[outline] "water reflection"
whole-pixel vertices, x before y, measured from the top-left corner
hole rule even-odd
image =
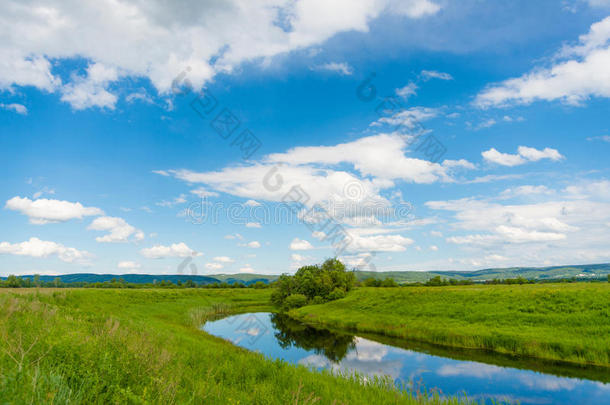
[[[465,353],[460,353],[456,359],[417,351],[382,343],[345,333],[313,328],[284,315],[264,313],[240,315],[206,323],[203,328],[209,333],[227,339],[240,346],[263,353],[267,356],[317,369],[327,369],[336,372],[351,374],[355,372],[368,377],[390,378],[398,387],[413,383],[415,389],[422,387],[434,389],[445,395],[459,395],[465,393],[468,398],[491,404],[491,400],[523,404],[601,404],[610,403],[610,384],[584,379],[562,377],[521,368],[505,367],[507,359],[500,357],[497,365],[485,362],[468,360]],[[597,371],[591,375],[600,376],[602,381],[608,381],[607,370]],[[257,334],[252,333],[253,328],[244,328],[244,324],[256,324]],[[563,374],[569,369],[561,369]]]
[[[339,362],[347,355],[348,351],[355,349],[355,336],[342,333],[337,333],[324,329],[318,329],[311,327],[282,314],[272,314],[270,317],[271,324],[275,330],[275,337],[282,348],[287,349],[294,347],[302,348],[309,351],[313,351],[317,355],[321,355],[331,362]]]

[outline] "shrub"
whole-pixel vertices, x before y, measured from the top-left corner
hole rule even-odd
[[[384,287],[398,287],[398,285],[393,278],[387,278],[381,282],[381,286]]]
[[[312,299],[311,304],[316,305],[317,305],[325,303],[325,300],[320,296],[316,296]]]
[[[347,271],[344,264],[336,259],[329,259],[320,265],[315,265],[305,266],[298,269],[294,276],[282,275],[274,284],[276,288],[273,292],[271,298],[272,303],[280,307],[285,307],[284,302],[292,295],[298,294],[305,296],[307,300],[313,302],[314,298],[319,296],[322,301],[326,301],[343,297],[345,293],[353,288],[355,281],[355,276],[353,272]],[[342,292],[332,294],[337,289]]]
[[[339,299],[344,298],[346,294],[344,290],[340,288],[337,287],[330,293],[328,299],[331,300],[335,300]]]
[[[302,294],[294,294],[290,295],[285,299],[283,304],[286,309],[298,308],[306,305],[308,300],[306,296]]]

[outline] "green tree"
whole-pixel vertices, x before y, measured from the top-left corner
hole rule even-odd
[[[304,295],[308,301],[312,301],[316,296],[325,301],[342,297],[353,288],[356,280],[354,273],[346,270],[345,265],[337,259],[329,259],[320,265],[314,265],[304,266],[298,269],[294,276],[282,275],[274,284],[275,288],[271,297],[272,303],[278,306],[282,307],[287,297],[296,294]],[[336,292],[331,296],[335,290],[342,292],[340,293]]]

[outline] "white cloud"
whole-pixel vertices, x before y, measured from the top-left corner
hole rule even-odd
[[[15,86],[34,86],[49,92],[60,90],[63,99],[77,109],[92,107],[114,108],[118,97],[111,87],[122,78],[148,78],[160,94],[169,94],[174,79],[188,66],[190,70],[186,79],[198,90],[218,72],[231,72],[243,62],[267,60],[276,55],[321,44],[338,33],[350,31],[367,32],[370,22],[385,13],[419,19],[437,13],[441,7],[429,0],[351,0],[331,1],[311,0],[296,2],[281,0],[256,0],[245,2],[230,0],[219,2],[190,2],[179,7],[164,1],[122,2],[103,0],[95,2],[49,1],[43,6],[8,0],[3,3],[0,37],[7,38],[0,47],[0,89]],[[64,84],[52,71],[51,61],[71,60],[78,57],[83,58],[89,63],[86,76],[73,73]]]
[[[258,202],[254,200],[250,199],[243,204],[246,206],[250,207],[254,207],[261,206],[261,203]]]
[[[137,92],[131,93],[125,97],[125,99],[128,103],[132,103],[136,101],[140,101],[147,104],[154,104],[153,100],[149,94],[147,94],[145,90],[141,90]]]
[[[436,245],[432,245],[428,248],[432,251],[438,251],[439,249]]]
[[[122,269],[131,270],[135,270],[140,269],[141,265],[139,263],[132,261],[121,261],[117,264],[117,268]]]
[[[51,256],[56,256],[61,260],[68,263],[77,262],[84,262],[93,255],[85,251],[81,251],[74,248],[68,247],[56,242],[40,240],[39,238],[33,237],[28,240],[28,241],[12,244],[8,242],[0,242],[0,254],[9,254],[23,256],[28,256],[36,258],[45,258]]]
[[[602,136],[589,137],[588,136],[587,141],[594,141],[599,140],[601,141],[610,143],[610,135],[604,135]]]
[[[214,271],[222,269],[225,266],[221,263],[217,262],[208,262],[210,263],[206,263],[205,266],[208,270],[212,270]]]
[[[302,262],[306,261],[310,259],[310,257],[301,255],[299,254],[294,253],[292,254],[291,255],[291,259],[296,262]]]
[[[201,198],[214,197],[218,197],[219,195],[218,193],[211,191],[207,190],[203,187],[199,187],[199,188],[191,190],[191,193],[196,195]]]
[[[61,100],[67,102],[76,110],[80,110],[95,107],[114,109],[118,98],[115,94],[111,93],[107,90],[108,84],[112,82],[117,81],[119,77],[116,68],[106,66],[100,63],[92,63],[87,68],[87,74],[85,77],[73,75],[72,82],[63,86]]]
[[[431,70],[422,70],[420,74],[423,80],[425,81],[433,79],[445,80],[446,81],[453,80],[453,78],[450,74],[442,72]]]
[[[377,235],[367,236],[361,235],[359,229],[351,229],[349,232],[353,239],[349,245],[344,249],[348,252],[398,252],[405,251],[407,247],[415,242],[411,239],[398,234],[388,235]],[[373,229],[369,232],[379,232],[379,229]]]
[[[416,127],[417,124],[435,117],[439,115],[439,110],[435,108],[425,107],[413,107],[408,109],[403,109],[389,116],[384,116],[372,124],[372,126],[378,126],[382,124],[386,124],[392,126],[403,126],[410,129]]]
[[[610,97],[610,71],[607,67],[610,63],[610,16],[592,25],[588,34],[580,36],[578,45],[564,47],[553,60],[551,66],[543,68],[538,68],[520,77],[511,79],[488,87],[476,97],[475,104],[480,107],[502,106],[512,104],[528,104],[538,100],[560,100],[569,104],[579,104],[591,97]]]
[[[100,231],[107,231],[108,234],[100,237],[96,237],[96,242],[109,243],[128,242],[130,237],[133,235],[135,242],[144,239],[145,235],[141,230],[137,229],[126,222],[123,218],[104,216],[96,218],[86,229]]]
[[[298,238],[294,238],[289,246],[290,250],[310,250],[314,248],[309,241],[300,239]]]
[[[417,94],[417,92],[418,86],[413,82],[408,83],[408,84],[401,88],[396,89],[396,94],[406,100],[407,99],[412,96]]]
[[[500,257],[490,258],[490,252],[503,258],[511,258],[512,263],[503,263],[503,265],[549,265],[553,263],[589,263],[609,260],[610,256],[606,248],[610,241],[608,230],[610,219],[610,182],[604,180],[567,187],[563,194],[564,200],[548,200],[558,194],[546,194],[547,190],[533,187],[521,189],[527,193],[536,192],[538,202],[522,204],[502,204],[475,198],[447,201],[433,201],[425,203],[428,208],[453,213],[452,220],[448,218],[447,234],[453,231],[453,235],[447,235],[446,241],[459,246],[473,258],[458,262],[473,266],[494,265],[492,259],[498,261]],[[605,182],[609,183],[607,193],[602,190]]]
[[[239,240],[243,240],[243,236],[241,234],[237,233],[233,234],[225,235],[224,239],[233,240],[237,239]]]
[[[549,159],[554,161],[558,161],[564,158],[556,149],[548,148],[548,147],[543,150],[538,150],[534,148],[522,146],[519,146],[518,153],[526,159],[530,161],[537,161],[543,159]]]
[[[162,176],[170,176],[170,175],[167,171],[163,170],[152,170],[152,173],[158,174]]]
[[[491,118],[480,123],[477,127],[477,129],[484,129],[489,128],[497,124],[497,122],[495,119]]]
[[[610,7],[610,0],[587,0],[590,6],[595,7]]]
[[[610,201],[610,181],[606,180],[596,181],[582,182],[577,185],[572,185],[567,187],[563,190],[569,197],[579,199],[588,199],[588,198],[600,201]]]
[[[172,200],[166,201],[168,200],[164,200],[160,202],[157,202],[156,205],[162,207],[170,208],[176,205],[183,204],[187,202],[186,197],[184,194],[179,195],[181,196],[176,197]]]
[[[21,104],[16,103],[12,103],[8,104],[0,103],[0,108],[13,111],[19,114],[23,115],[27,115],[28,112],[27,107]]]
[[[78,202],[75,203],[67,201],[50,199],[41,199],[31,200],[28,198],[22,198],[17,196],[8,200],[5,205],[6,209],[18,211],[29,217],[29,222],[33,224],[43,224],[60,222],[64,222],[73,219],[81,219],[86,216],[92,216],[103,215],[104,213],[101,209],[94,207],[86,207]]]
[[[49,188],[49,187],[46,186],[36,192],[32,195],[34,199],[37,199],[44,194],[54,195],[56,193],[54,189]]]
[[[526,163],[526,160],[518,154],[516,155],[498,152],[494,147],[488,150],[483,152],[482,153],[483,158],[489,162],[494,163],[505,166],[513,166],[520,165]]]
[[[493,148],[483,152],[482,155],[485,160],[489,162],[505,166],[515,166],[523,164],[527,162],[534,162],[543,159],[549,159],[555,161],[565,158],[555,149],[549,148],[548,147],[543,150],[538,150],[534,148],[522,146],[519,146],[518,150],[518,154],[512,154],[502,153]]]
[[[261,246],[260,242],[256,241],[252,241],[247,243],[238,245],[240,246],[252,248],[260,248]]]
[[[246,264],[246,265],[240,268],[239,271],[241,273],[255,273],[255,269],[249,264]]]
[[[168,257],[180,257],[199,256],[203,255],[200,253],[195,251],[187,246],[183,241],[179,243],[175,243],[168,246],[160,245],[156,245],[150,248],[145,248],[139,251],[144,257],[156,259]]]
[[[246,227],[251,228],[261,228],[261,224],[259,223],[253,222],[249,222],[245,224]]]
[[[353,75],[353,68],[348,64],[344,62],[339,63],[337,62],[330,62],[320,65],[315,66],[311,69],[321,71],[329,71],[338,73],[342,75]]]
[[[233,259],[227,256],[218,256],[213,258],[213,261],[221,263],[233,263],[234,261]]]
[[[554,192],[547,187],[543,185],[538,186],[526,185],[522,185],[524,186],[519,186],[515,188],[511,188],[504,190],[500,195],[504,197],[523,196],[535,195],[544,194],[551,194]]]
[[[461,168],[474,170],[476,167],[474,164],[464,159],[461,159],[457,160],[445,160],[442,162],[442,166],[448,168]]]
[[[383,179],[401,179],[405,181],[419,183],[428,183],[448,179],[445,171],[440,165],[419,159],[406,157],[405,154],[408,144],[407,140],[398,135],[380,134],[333,146],[320,146],[298,147],[291,149],[286,152],[269,155],[266,159],[272,163],[280,163],[296,165],[309,165],[314,164],[337,165],[343,163],[349,163],[363,175],[377,177]],[[425,116],[431,116],[435,114],[429,110],[421,110],[411,109],[403,112],[412,118],[416,116],[420,119]]]

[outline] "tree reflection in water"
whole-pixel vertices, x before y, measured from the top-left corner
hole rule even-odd
[[[277,331],[275,337],[282,348],[286,349],[292,347],[302,348],[306,350],[312,350],[317,354],[323,355],[333,362],[337,363],[341,361],[351,349],[355,349],[355,336],[347,334],[335,332],[325,329],[317,329],[306,325],[283,314],[274,314],[270,317],[273,326]]]

